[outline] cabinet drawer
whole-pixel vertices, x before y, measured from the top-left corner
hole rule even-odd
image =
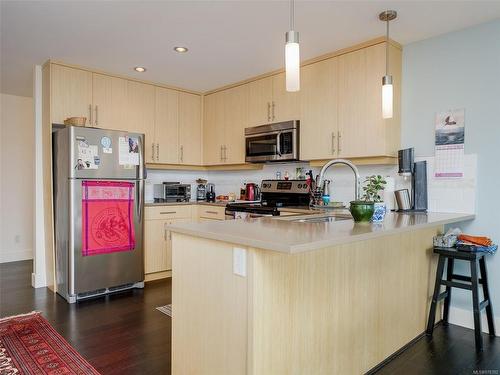
[[[161,219],[159,220],[168,219],[187,218],[191,218],[191,213],[192,205],[181,205],[177,206],[165,205],[166,206],[161,206],[145,207],[145,219],[150,220]]]
[[[208,206],[202,205],[198,207],[198,217],[201,218],[217,220],[225,220],[225,207]]]

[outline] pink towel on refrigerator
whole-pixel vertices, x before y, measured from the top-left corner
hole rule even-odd
[[[87,256],[126,251],[132,251],[135,247],[134,218],[134,183],[127,182],[105,181],[90,181],[82,181],[82,255]]]

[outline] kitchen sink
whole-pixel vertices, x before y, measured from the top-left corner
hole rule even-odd
[[[338,221],[351,220],[352,216],[349,214],[338,214],[336,215],[303,215],[294,217],[290,217],[285,220],[291,222],[310,223],[325,223]]]
[[[312,223],[333,222],[338,221],[349,220],[353,217],[345,215],[347,216],[335,216],[317,217],[303,218],[292,220],[290,221],[295,222]]]

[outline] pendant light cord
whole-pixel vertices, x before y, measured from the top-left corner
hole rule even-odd
[[[295,2],[294,0],[290,0],[290,30],[294,31],[294,27],[295,11]]]
[[[386,75],[388,75],[389,67],[389,19],[387,19],[386,22]]]

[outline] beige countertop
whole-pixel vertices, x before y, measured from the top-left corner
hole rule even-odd
[[[263,249],[287,253],[298,253],[341,244],[367,240],[378,237],[408,231],[470,220],[474,219],[475,215],[455,213],[391,213],[387,214],[383,223],[369,223],[365,224],[355,223],[352,219],[339,221],[312,223],[290,221],[290,217],[264,217],[256,219],[246,219],[193,223],[180,223],[167,226],[171,231],[203,238],[218,240]]]

